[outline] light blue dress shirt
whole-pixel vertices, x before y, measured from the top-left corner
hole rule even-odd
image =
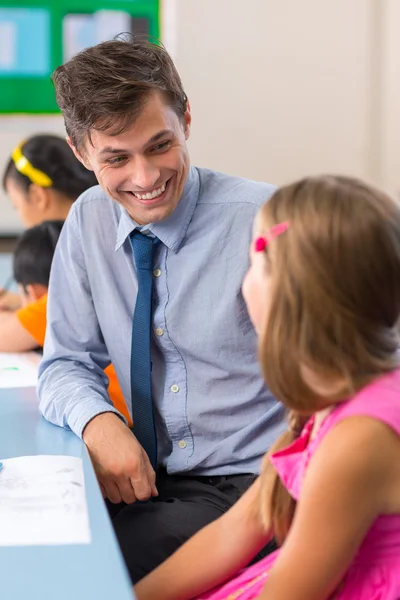
[[[152,354],[152,378],[159,461],[170,473],[185,472],[200,475],[215,475],[258,472],[262,456],[282,430],[283,409],[264,386],[257,359],[256,335],[249,319],[240,286],[248,266],[248,252],[254,216],[274,190],[273,186],[191,167],[179,205],[167,220],[149,225],[149,231],[160,239],[154,272],[155,309],[153,319]],[[132,319],[137,293],[137,279],[129,235],[138,226],[122,208],[97,186],[87,191],[74,203],[62,232],[55,254],[50,281],[48,307],[48,325],[38,387],[41,412],[51,423],[71,429],[80,437],[87,422],[100,413],[114,411],[106,390],[107,380],[103,370],[112,361],[127,403],[131,406],[130,363]]]

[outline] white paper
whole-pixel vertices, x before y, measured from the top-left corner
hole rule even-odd
[[[20,354],[4,353],[0,353],[0,388],[36,387],[37,379],[39,357],[33,353]]]
[[[3,466],[0,472],[0,546],[64,545],[71,544],[89,544],[91,540],[85,490],[82,460],[77,457],[44,455],[42,456],[28,456],[2,460]]]
[[[132,15],[124,11],[112,10],[100,10],[95,13],[95,22],[97,43],[104,41],[111,40],[119,34],[130,33],[132,29]]]
[[[17,33],[15,24],[12,22],[2,21],[0,24],[0,70],[10,70],[14,68],[17,62]]]
[[[124,11],[112,10],[100,10],[90,14],[81,14],[77,13],[67,14],[63,20],[63,59],[65,63],[69,60],[77,53],[88,47],[93,46],[104,41],[110,40],[119,34],[124,33],[131,32],[132,28],[132,15]]]

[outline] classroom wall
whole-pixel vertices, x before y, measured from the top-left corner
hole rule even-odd
[[[364,0],[336,0],[332,1],[310,0],[253,0],[249,2],[204,0],[200,1],[181,2],[178,55],[178,63],[193,105],[193,159],[202,164],[211,163],[217,168],[280,183],[308,172],[330,171],[347,171],[362,175],[368,173],[371,101],[370,94],[372,74],[369,65],[369,54],[373,36],[371,24],[371,2]],[[190,54],[183,51],[191,46]]]
[[[382,51],[382,100],[381,104],[382,132],[381,144],[382,150],[382,181],[386,189],[400,199],[400,38],[399,34],[400,12],[400,0],[385,0],[383,9],[384,21]]]
[[[394,0],[245,0],[164,0],[163,10],[164,40],[175,59],[191,103],[193,122],[190,150],[195,164],[278,184],[306,174],[330,171],[353,174],[367,179],[398,195],[400,190],[398,162],[400,155],[400,40],[396,32],[400,17],[400,2]],[[0,168],[16,142],[31,132],[63,131],[62,119],[56,117],[14,118],[0,118]],[[0,197],[0,233],[19,229],[19,223],[1,192]]]

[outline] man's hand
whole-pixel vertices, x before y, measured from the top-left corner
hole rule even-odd
[[[87,447],[104,497],[109,499],[113,503],[123,502],[130,504],[138,500],[144,501],[158,494],[155,482],[156,476],[146,453],[130,430],[115,413],[102,413],[89,422],[83,431],[83,439]]]

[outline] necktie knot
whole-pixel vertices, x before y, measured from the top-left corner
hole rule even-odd
[[[136,231],[131,234],[130,238],[135,260],[136,268],[138,270],[142,270],[151,271],[153,268],[153,251],[159,240],[153,237],[147,236],[138,231]]]

